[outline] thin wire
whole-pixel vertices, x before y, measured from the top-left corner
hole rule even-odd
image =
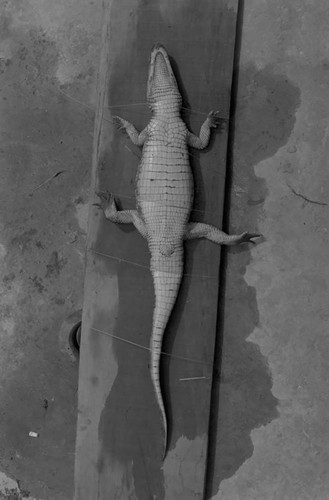
[[[96,251],[92,249],[91,250],[94,254],[102,256],[108,258],[116,260],[120,262],[122,262],[140,267],[145,269],[150,270],[150,267],[148,266],[143,265],[133,261],[128,260],[111,255]]]
[[[190,108],[189,108],[182,106],[180,107],[183,109],[189,111],[193,113],[200,114],[206,116],[208,116],[209,112],[204,112]],[[229,121],[229,118],[220,116],[219,118],[222,120],[227,121]]]
[[[66,93],[61,90],[62,89],[57,88],[57,91],[61,94],[63,95],[68,99],[79,104],[84,107],[88,108],[89,109],[95,113],[95,111],[94,107],[91,106]]]
[[[67,97],[68,99],[73,101],[89,109],[95,113],[95,109],[94,108],[71,96],[62,91],[63,90],[58,89],[58,92]],[[136,103],[132,104],[125,104],[127,105],[121,104],[117,105],[109,106],[109,108],[116,107],[120,107],[137,106],[147,104],[145,103]],[[182,108],[188,110],[192,112],[198,113],[200,114],[207,115],[207,113],[205,113],[187,108]],[[199,157],[195,155],[188,150],[188,155],[195,159],[199,160]],[[113,124],[112,120],[103,116],[103,120],[108,122]],[[140,158],[139,155],[131,150],[127,147],[128,150],[133,154]],[[208,169],[206,170],[211,171],[217,173],[217,169]],[[221,118],[224,120],[229,120],[226,118]]]
[[[148,106],[148,103],[146,102],[141,102],[139,103],[121,104],[119,104],[107,106],[106,107],[110,109],[112,108],[121,107],[127,107],[140,106],[144,106],[144,105]]]
[[[102,330],[89,326],[90,329],[98,333],[105,335],[133,346],[147,351],[152,352],[152,349],[143,345],[137,343]],[[185,361],[201,365],[207,366],[211,365],[208,363],[190,358],[175,355],[167,353],[168,352],[161,351],[160,354],[163,355],[167,356],[171,358],[183,361]]]
[[[139,159],[140,159],[143,157],[137,153],[130,148],[129,147],[126,143],[124,147],[126,148],[124,149],[126,149],[135,156]]]
[[[95,112],[95,109],[91,106],[64,92],[61,89],[57,88],[58,92],[65,96],[66,98],[75,102]],[[148,102],[139,102],[141,103],[119,104],[108,106],[107,107],[108,109],[124,107],[146,106],[148,106]],[[190,108],[185,107],[181,106],[182,109],[189,111],[193,113],[200,114],[206,116],[208,116],[209,113],[204,112]],[[220,119],[227,121],[229,120],[228,118],[224,117],[220,117]],[[106,120],[109,121],[111,120]]]
[[[121,193],[113,193],[111,190],[111,194],[115,197],[118,197],[127,199],[136,201],[136,198],[131,196],[125,195]],[[203,210],[192,208],[193,213],[194,212],[198,212],[204,214],[209,213],[213,213],[213,211],[209,210]],[[180,207],[172,205],[170,205],[174,208],[182,208]]]
[[[209,377],[201,376],[203,377],[192,377],[184,378],[180,378],[179,381],[192,381],[205,379],[209,379]]]
[[[146,269],[150,271],[151,271],[151,268],[142,264],[119,257],[112,255],[99,252],[91,248],[91,252],[97,255],[99,255],[104,257],[122,262],[129,264]],[[193,274],[183,273],[183,277],[184,276],[195,278],[197,278],[218,279],[218,277],[217,276]]]

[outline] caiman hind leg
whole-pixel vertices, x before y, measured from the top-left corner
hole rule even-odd
[[[113,116],[112,119],[113,123],[121,130],[125,130],[130,139],[134,145],[141,146],[143,146],[147,136],[147,127],[141,132],[139,133],[133,124],[122,118],[117,116]]]
[[[199,137],[188,131],[187,138],[187,145],[196,149],[202,149],[206,148],[209,143],[210,136],[211,132],[211,128],[216,128],[220,124],[222,119],[219,117],[220,111],[213,112],[215,111],[210,111],[205,121],[202,125],[200,130]]]
[[[215,243],[225,245],[235,245],[243,243],[256,243],[252,240],[261,236],[261,234],[255,233],[244,232],[238,235],[229,235],[214,226],[208,224],[202,223],[194,223],[189,223],[185,232],[184,239],[190,239],[205,238]]]
[[[132,223],[144,238],[148,237],[146,229],[144,222],[136,210],[118,210],[116,204],[115,200],[113,196],[110,192],[98,192],[97,195],[100,199],[100,203],[96,204],[95,205],[100,207],[103,211],[106,218],[112,222],[117,223],[127,224]]]

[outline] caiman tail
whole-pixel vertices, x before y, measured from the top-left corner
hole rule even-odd
[[[155,297],[155,304],[153,318],[152,334],[150,344],[151,355],[150,372],[158,406],[161,414],[164,434],[163,459],[167,451],[167,418],[163,400],[160,379],[160,363],[163,337],[168,321],[177,298],[183,272],[183,248],[176,249],[171,255],[159,255],[151,257],[151,267],[154,285]]]

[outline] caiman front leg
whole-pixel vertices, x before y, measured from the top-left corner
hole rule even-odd
[[[211,111],[208,115],[206,120],[202,125],[200,130],[199,137],[188,131],[187,138],[187,142],[188,146],[198,149],[204,149],[209,143],[210,136],[211,132],[211,128],[215,128],[221,123],[221,119],[219,115],[220,111]]]
[[[125,130],[127,134],[131,140],[133,144],[139,146],[143,146],[144,143],[147,137],[147,127],[141,132],[139,133],[133,124],[122,118],[117,116],[113,116],[112,119],[113,123],[121,130]]]
[[[144,222],[136,210],[117,210],[116,202],[113,196],[110,192],[98,192],[97,195],[100,199],[100,203],[96,204],[95,205],[100,207],[103,211],[106,218],[112,222],[117,223],[127,224],[132,223],[143,237],[146,238],[147,234],[146,228]]]
[[[190,239],[205,238],[215,243],[225,245],[235,245],[243,243],[256,243],[252,240],[261,236],[260,234],[256,233],[243,232],[242,234],[238,235],[229,235],[214,226],[208,224],[202,223],[194,223],[192,222],[188,224],[184,237],[184,239]]]

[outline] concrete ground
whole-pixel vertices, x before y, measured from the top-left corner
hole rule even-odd
[[[248,0],[244,10],[237,105],[230,218],[231,231],[248,228],[262,231],[265,240],[250,251],[243,249],[230,250],[228,257],[216,459],[210,497],[214,500],[326,500],[328,496],[328,340],[328,138],[329,77],[328,40],[329,7],[325,0],[270,1]],[[1,277],[0,316],[0,389],[1,397],[0,440],[0,499],[68,500],[72,498],[77,384],[77,364],[58,339],[64,320],[81,309],[88,191],[90,179],[94,97],[101,25],[101,6],[91,1],[5,0],[1,5],[0,56],[1,159],[0,234]],[[30,430],[39,436],[29,437]]]
[[[101,23],[100,12],[90,1],[23,1],[9,0],[1,3],[0,56],[1,161],[0,232],[1,278],[0,315],[1,332],[0,339],[0,471],[0,499],[32,498],[62,500],[72,498],[78,364],[65,350],[65,345],[59,337],[62,324],[68,316],[81,309],[83,290],[83,273],[88,195],[92,149],[95,81],[98,63],[99,35]],[[39,437],[29,437],[29,431],[37,433]]]
[[[211,500],[327,500],[329,487],[328,460],[329,439],[328,414],[328,292],[329,278],[328,255],[329,184],[328,163],[329,144],[328,137],[329,93],[328,30],[329,6],[324,0],[315,3],[305,0],[272,2],[251,0],[246,2],[243,23],[235,132],[230,220],[230,230],[257,229],[264,235],[264,241],[249,251],[231,250],[228,256],[224,321],[222,375],[220,387],[216,467]]]

